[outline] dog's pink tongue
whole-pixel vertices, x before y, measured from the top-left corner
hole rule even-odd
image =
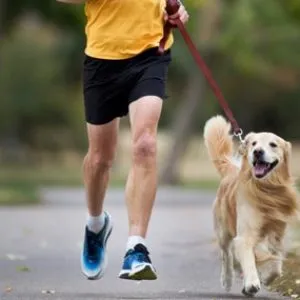
[[[264,165],[257,164],[255,167],[255,175],[258,176],[263,176],[265,174],[266,166]]]

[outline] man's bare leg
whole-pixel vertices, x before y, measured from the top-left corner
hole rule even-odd
[[[162,99],[152,96],[146,96],[132,103],[129,109],[132,134],[132,165],[129,174],[126,187],[126,200],[128,212],[129,228],[129,237],[127,245],[127,251],[134,249],[136,245],[140,245],[136,252],[142,252],[145,258],[144,262],[140,261],[141,263],[130,272],[124,261],[123,269],[120,274],[120,278],[133,279],[156,279],[156,275],[149,259],[145,243],[145,238],[147,234],[148,227],[156,194],[157,184],[157,167],[156,163],[157,139],[157,129],[162,107]]]
[[[103,211],[103,203],[109,179],[109,174],[115,155],[117,143],[117,137],[119,120],[114,120],[109,123],[102,125],[96,125],[88,124],[87,127],[89,144],[89,148],[83,164],[84,180],[86,192],[88,213],[86,231],[85,229],[84,245],[81,258],[82,271],[88,279],[98,279],[103,276],[106,266],[107,261],[106,250],[106,242],[112,230],[112,222],[109,214]]]
[[[91,216],[99,216],[102,212],[104,198],[108,183],[110,170],[115,156],[117,141],[119,122],[120,120],[116,119],[109,123],[102,125],[96,125],[88,124],[87,127],[89,146],[88,152],[84,159],[83,167],[84,175],[84,181],[86,190],[88,211]]]
[[[130,119],[132,134],[132,164],[128,178],[126,189],[126,197],[129,221],[129,236],[137,235],[145,238],[147,233],[148,226],[155,198],[157,186],[157,164],[156,166],[157,129],[162,107],[162,100],[156,97],[144,97],[137,101],[132,103],[130,107]]]

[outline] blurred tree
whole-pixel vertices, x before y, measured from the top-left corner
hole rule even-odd
[[[66,87],[63,80],[64,75],[62,72],[62,59],[57,50],[57,45],[58,41],[53,32],[46,29],[42,30],[38,29],[27,24],[23,23],[22,30],[17,31],[8,39],[6,39],[0,50],[0,55],[2,59],[1,69],[6,71],[0,73],[0,143],[8,153],[16,153],[15,149],[20,152],[24,151],[24,146],[29,147],[36,150],[40,149],[55,151],[63,148],[74,147],[74,141],[75,133],[70,132],[71,123],[74,127],[73,117],[78,119],[78,115],[74,113],[74,101],[70,101],[72,94]],[[83,121],[83,114],[81,110],[82,118],[77,121]],[[69,133],[65,137],[65,133]]]
[[[246,130],[261,130],[266,128],[281,133],[280,127],[284,127],[284,123],[278,121],[270,123],[260,112],[274,110],[274,103],[281,100],[277,96],[280,91],[285,91],[286,95],[298,87],[300,59],[298,54],[300,50],[300,28],[288,8],[292,1],[269,1],[267,7],[259,0],[242,0],[240,1],[232,1],[230,5],[224,7],[224,15],[218,42],[218,48],[222,56],[226,57],[221,66],[223,70],[224,89],[225,93],[234,96],[230,98],[237,114]],[[281,9],[284,2],[285,9]],[[290,108],[281,106],[286,110]],[[275,128],[271,125],[278,124]],[[231,94],[233,90],[235,95]],[[288,118],[285,122],[289,122]]]
[[[4,28],[7,33],[15,23],[21,17],[25,14],[29,12],[31,13],[34,12],[49,21],[55,24],[60,28],[68,30],[80,34],[83,28],[85,20],[84,21],[83,6],[81,5],[66,5],[58,2],[54,0],[45,0],[41,1],[35,0],[16,0],[12,1],[6,0],[1,0],[3,10],[3,20]]]
[[[184,0],[191,15],[188,29],[217,80],[244,130],[271,130],[283,135],[287,138],[300,138],[300,132],[293,129],[298,127],[300,121],[298,116],[300,89],[298,82],[300,78],[300,0],[272,0],[268,1],[254,0]],[[65,5],[52,0],[0,0],[0,53],[1,57],[0,90],[0,134],[2,139],[11,129],[19,142],[36,147],[63,147],[67,144],[76,147],[82,143],[77,132],[83,129],[80,77],[84,43],[84,15],[82,5]],[[176,42],[173,49],[173,62],[170,68],[170,78],[168,85],[171,99],[165,103],[161,126],[167,129],[171,121],[174,141],[167,156],[168,160],[163,167],[163,172],[166,182],[177,182],[180,159],[188,145],[189,136],[195,132],[199,133],[205,120],[213,114],[221,112],[218,103],[203,79],[179,33],[175,31]],[[30,35],[14,34],[22,27],[31,23],[39,29]],[[60,141],[56,140],[55,130],[69,133]],[[11,116],[18,116],[17,120]]]
[[[2,27],[1,24],[1,8],[0,11],[0,35],[3,27],[2,34],[8,35],[14,27],[14,24],[18,26],[18,22],[28,13],[33,19],[35,15],[45,21],[54,24],[63,35],[62,41],[62,55],[65,55],[65,59],[60,62],[64,64],[62,71],[66,73],[66,81],[72,84],[77,83],[81,75],[81,60],[83,53],[85,39],[84,32],[85,17],[84,14],[83,5],[71,5],[60,3],[54,0],[45,0],[41,1],[33,0],[17,0],[13,1],[5,0],[0,0],[3,6],[2,15]]]

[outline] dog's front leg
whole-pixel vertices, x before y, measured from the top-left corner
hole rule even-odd
[[[244,279],[244,286],[242,292],[248,296],[252,296],[256,294],[260,289],[260,281],[256,267],[254,251],[255,239],[248,236],[237,236],[234,240],[234,247],[235,255],[240,264],[242,268]]]

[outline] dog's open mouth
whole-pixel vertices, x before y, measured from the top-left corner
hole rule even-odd
[[[262,178],[266,176],[269,172],[273,170],[276,165],[278,164],[278,160],[276,160],[272,163],[270,163],[263,161],[259,159],[258,159],[253,162],[254,172],[256,178]]]

